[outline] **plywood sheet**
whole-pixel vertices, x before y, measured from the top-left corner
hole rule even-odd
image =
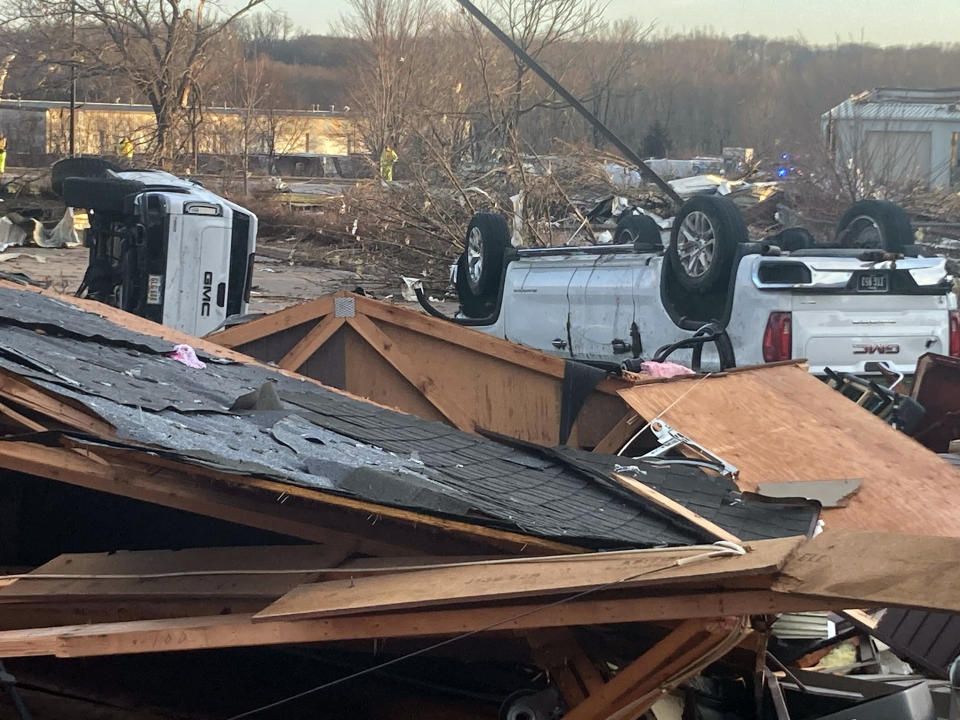
[[[720,376],[648,383],[620,391],[627,403],[646,420],[661,416],[667,423],[740,469],[739,485],[743,490],[756,491],[758,483],[849,478],[863,478],[862,486],[845,508],[826,509],[822,515],[827,527],[884,530],[931,535],[960,536],[960,503],[954,502],[960,474],[933,453],[852,402],[794,364],[755,368]]]
[[[826,532],[805,544],[787,562],[773,586],[776,591],[828,598],[848,599],[854,607],[870,605],[893,605],[951,612],[960,612],[956,567],[960,552],[960,538],[951,538],[833,530]]]
[[[489,602],[540,595],[575,592],[612,583],[619,588],[686,582],[712,582],[720,579],[774,573],[804,538],[785,538],[751,543],[745,556],[717,557],[694,562],[688,559],[706,552],[703,548],[693,548],[586,555],[573,558],[533,560],[509,563],[484,563],[406,573],[353,578],[305,585],[293,590],[257,615],[257,620],[280,619],[297,619],[474,602]]]

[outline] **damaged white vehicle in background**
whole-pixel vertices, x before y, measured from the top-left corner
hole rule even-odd
[[[667,243],[654,219],[633,208],[621,214],[612,245],[518,249],[510,245],[510,230],[502,215],[478,212],[469,223],[464,250],[452,272],[461,307],[454,322],[562,357],[632,367],[631,359],[659,359],[673,351],[670,359],[696,368],[713,369],[805,358],[812,372],[822,374],[827,366],[838,372],[865,374],[878,372],[881,360],[900,373],[913,373],[919,355],[929,352],[960,356],[960,320],[945,259],[926,256],[916,244],[908,215],[900,207],[886,201],[868,200],[853,204],[841,219],[833,247],[815,247],[812,235],[800,228],[790,228],[761,242],[750,242],[742,216],[733,202],[721,196],[703,195],[689,199],[674,219]],[[690,341],[696,333],[710,342]]]

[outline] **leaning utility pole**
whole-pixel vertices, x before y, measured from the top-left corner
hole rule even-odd
[[[76,91],[77,87],[76,70],[76,5],[75,0],[71,1],[71,51],[70,70],[71,76],[70,80],[69,139],[69,153],[72,158],[76,155],[76,148],[75,144],[76,132]]]
[[[528,54],[519,46],[469,0],[456,0],[459,4],[482,24],[563,99],[579,113],[610,142],[630,161],[671,199],[678,208],[684,202],[676,191],[644,162],[635,151],[625,143],[605,125]]]

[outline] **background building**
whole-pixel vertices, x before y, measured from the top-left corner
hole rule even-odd
[[[960,88],[930,89],[879,88],[853,96],[821,116],[821,127],[829,148],[839,167],[856,168],[873,182],[888,183],[919,182],[931,187],[960,186],[960,155],[957,148],[960,143]]]
[[[185,159],[213,156],[224,158],[253,155],[281,158],[285,156],[347,156],[362,150],[346,113],[330,111],[271,110],[232,108],[206,108],[200,113],[179,123],[174,152]],[[8,138],[9,164],[40,166],[69,153],[70,110],[67,101],[0,100],[0,133]],[[149,150],[156,121],[151,107],[147,105],[101,103],[80,103],[76,112],[76,153],[86,155],[114,155],[120,137],[131,137],[136,147],[136,155],[142,155]]]

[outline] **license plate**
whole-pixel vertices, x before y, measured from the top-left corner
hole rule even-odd
[[[147,300],[147,304],[156,305],[160,305],[162,302],[162,291],[163,275],[148,275]]]
[[[858,276],[857,291],[865,293],[884,293],[888,291],[888,276],[884,273],[863,273]]]

